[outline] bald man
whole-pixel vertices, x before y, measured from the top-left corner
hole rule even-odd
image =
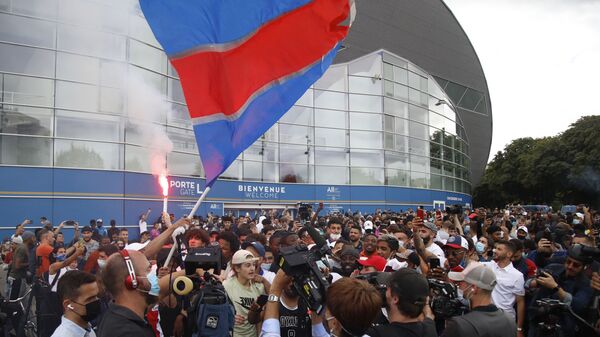
[[[106,289],[114,297],[114,303],[110,305],[98,328],[98,337],[156,337],[150,325],[145,321],[145,313],[149,305],[155,303],[158,299],[158,280],[155,273],[151,273],[151,265],[147,258],[141,253],[136,251],[126,251],[110,256],[102,273],[102,281]],[[130,274],[125,260],[131,261],[137,283],[137,287],[133,287],[127,280]]]

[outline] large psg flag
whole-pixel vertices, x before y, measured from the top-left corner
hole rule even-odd
[[[151,28],[179,75],[192,121],[201,158],[206,175],[207,186],[211,186],[218,177],[235,159],[243,151],[252,144],[282,116],[329,67],[341,42],[346,36],[354,15],[354,0],[140,0],[141,8]]]

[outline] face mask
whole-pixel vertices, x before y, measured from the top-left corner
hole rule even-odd
[[[475,245],[476,250],[478,254],[482,254],[483,253],[485,249],[485,245],[483,243],[479,242],[478,241]]]
[[[573,224],[576,225],[580,224],[580,220],[578,219],[573,219]]]
[[[85,304],[86,314],[84,315],[79,315],[77,312],[73,311],[74,312],[81,317],[84,321],[89,322],[93,320],[97,317],[98,317],[101,312],[101,303],[99,299],[92,302]],[[73,302],[82,305],[84,305],[77,302]]]
[[[333,241],[337,241],[341,236],[341,234],[330,234],[330,239]]]
[[[271,266],[271,263],[262,263],[261,266],[262,269],[265,270],[270,270]]]
[[[464,228],[464,234],[467,235],[470,231],[470,225],[466,225]]]
[[[158,297],[160,290],[159,284],[158,282],[158,278],[155,272],[150,271],[147,275],[148,276],[144,277],[138,276],[138,278],[146,278],[150,284],[151,285],[150,289],[146,291],[147,290],[137,289],[148,294],[152,296]]]
[[[399,248],[404,248],[405,246],[405,245],[404,241],[398,240]]]
[[[56,256],[56,260],[60,262],[64,261],[66,257],[66,254],[57,254]]]
[[[106,265],[106,260],[99,260],[101,259],[97,260],[98,265],[100,269],[103,269]]]

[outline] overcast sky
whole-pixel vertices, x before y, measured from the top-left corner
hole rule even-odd
[[[445,0],[468,35],[481,61],[487,80],[492,103],[493,119],[493,137],[490,159],[513,139],[530,136],[535,137],[553,136],[565,130],[581,116],[600,114],[600,0]]]

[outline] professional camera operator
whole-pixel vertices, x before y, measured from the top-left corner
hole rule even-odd
[[[363,336],[381,310],[382,298],[376,289],[367,282],[352,278],[343,278],[331,285],[328,289],[325,304],[325,319],[329,328],[330,334],[327,333],[322,323],[321,316],[312,315],[312,337],[319,337],[344,337],[352,337]],[[265,320],[262,327],[261,337],[281,337],[279,315],[279,299],[283,290],[289,286],[292,280],[283,271],[279,270],[272,285],[265,311]]]
[[[386,303],[387,317],[390,324],[373,327],[365,334],[368,336],[375,337],[398,336],[412,336],[433,337],[437,336],[436,329],[428,303],[429,287],[427,279],[425,277],[414,270],[408,269],[402,269],[391,274],[387,282],[386,299]],[[422,317],[423,313],[426,317],[423,321]]]
[[[538,292],[535,294],[530,307],[530,329],[529,336],[535,336],[539,321],[549,314],[544,312],[540,313],[540,307],[535,300],[548,299],[555,299],[569,306],[578,315],[585,315],[593,294],[593,290],[590,284],[590,280],[585,274],[585,269],[592,263],[592,258],[582,251],[583,246],[578,244],[573,246],[569,249],[567,258],[564,265],[556,264],[552,264],[541,270],[536,278],[530,280],[528,283],[529,288],[539,288]],[[561,314],[559,323],[563,332],[573,335],[577,332],[581,335],[584,335],[576,327],[576,322],[569,314]]]
[[[456,316],[447,320],[445,329],[442,335],[444,337],[465,337],[474,336],[501,337],[516,336],[517,330],[514,318],[510,315],[499,309],[493,304],[491,295],[496,283],[496,276],[492,270],[482,265],[474,265],[468,267],[462,272],[450,272],[448,276],[450,280],[458,283],[458,287],[463,293],[463,298],[469,301],[471,312],[463,316]]]

